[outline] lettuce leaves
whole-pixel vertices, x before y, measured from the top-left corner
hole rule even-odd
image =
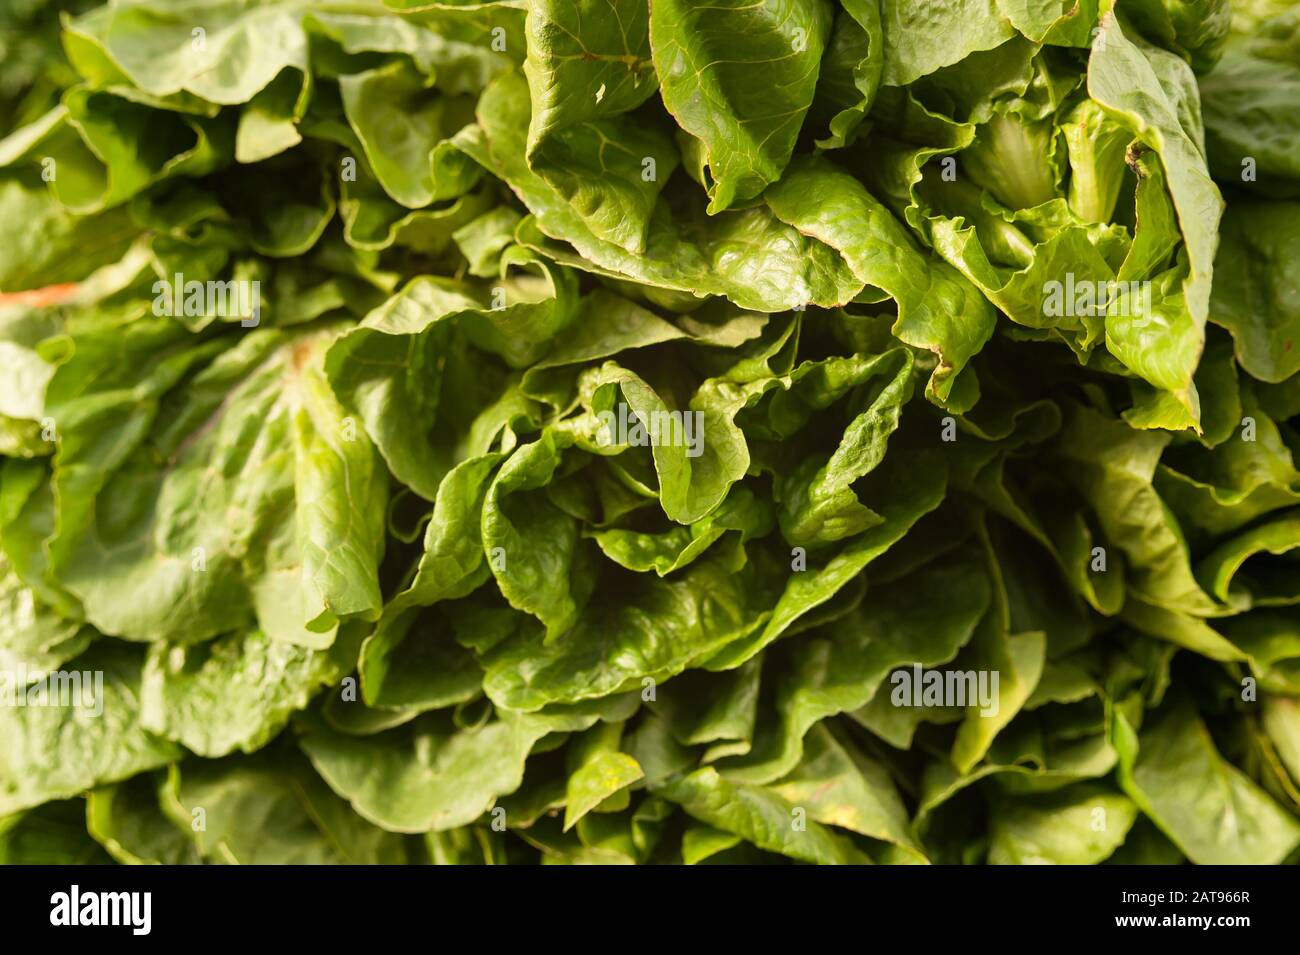
[[[1293,10],[1154,0],[775,0],[707,5],[629,0],[432,4],[399,0],[116,0],[55,22],[42,3],[8,17],[26,29],[0,94],[0,745],[0,862],[395,864],[607,863],[1034,864],[1294,862],[1300,849],[1300,393],[1296,125],[1300,24]]]

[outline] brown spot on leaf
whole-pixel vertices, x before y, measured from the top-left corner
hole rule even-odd
[[[311,359],[313,351],[310,340],[303,339],[295,343],[292,349],[291,358],[292,366],[295,371],[300,371]]]
[[[8,293],[0,293],[0,306],[15,304],[42,307],[60,304],[72,298],[76,293],[79,287],[77,283],[63,283],[42,288]]]

